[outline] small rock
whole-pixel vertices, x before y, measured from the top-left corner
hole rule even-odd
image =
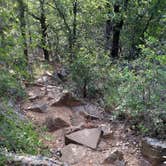
[[[29,92],[28,94],[29,98],[28,99],[32,101],[36,99],[40,98],[40,94],[36,94],[32,92]]]
[[[94,149],[96,149],[101,135],[101,130],[100,130],[97,128],[94,128],[90,129],[85,129],[77,131],[65,136],[65,144],[73,143],[77,143],[91,148]]]
[[[59,97],[58,99],[54,100],[51,104],[51,106],[76,106],[84,104],[81,102],[81,101],[74,97],[72,95],[70,92],[62,92],[64,93],[60,96]]]
[[[52,73],[48,71],[46,71],[44,75],[46,76],[50,76],[51,78],[52,74]]]
[[[112,132],[110,124],[102,124],[98,126],[100,127],[99,128],[102,132],[102,137],[105,138],[113,138],[113,130]]]
[[[27,108],[27,110],[28,110],[41,113],[47,112],[47,104],[41,104],[43,105],[38,104],[34,104],[36,105],[33,105]]]
[[[148,161],[152,163],[153,166],[157,166],[162,164],[165,160],[163,156],[166,154],[166,142],[157,140],[158,139],[154,139],[146,137],[142,141],[142,146],[141,151],[144,157],[148,159]]]
[[[59,118],[47,117],[45,121],[44,125],[47,125],[45,126],[49,129],[47,130],[51,132],[62,128],[69,127],[69,124],[60,118],[58,117]]]
[[[103,164],[115,164],[117,166],[125,166],[125,164],[123,154],[121,151],[116,150],[110,154],[103,162]]]
[[[113,163],[117,160],[123,160],[123,153],[120,151],[116,150],[110,154],[104,161],[104,163]]]
[[[47,88],[43,87],[39,89],[42,91],[45,91],[46,89]]]
[[[31,101],[32,101],[38,98],[38,96],[36,95],[32,96],[31,95],[28,99]]]
[[[36,83],[41,84],[42,84],[48,81],[48,76],[43,76],[37,80]]]
[[[63,68],[62,68],[58,70],[53,72],[53,75],[54,79],[57,79],[55,80],[60,79],[62,81],[66,81],[67,79],[68,74],[69,76],[69,71],[67,69]]]
[[[67,162],[69,164],[74,164],[78,163],[81,159],[83,159],[86,154],[86,149],[83,147],[78,145],[72,144],[68,144],[70,145],[65,146],[61,151],[62,156],[61,159],[63,162]]]
[[[99,119],[103,119],[102,111],[103,111],[102,109],[97,106],[93,104],[88,104],[90,103],[82,105],[74,106],[72,108],[75,112],[79,112],[82,113],[83,116],[88,119],[93,120]]]

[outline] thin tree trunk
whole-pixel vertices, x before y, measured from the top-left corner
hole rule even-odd
[[[119,47],[120,35],[124,22],[123,18],[121,18],[120,21],[114,20],[113,25],[113,32],[112,45],[112,49],[110,51],[110,56],[114,58],[118,58],[119,56]],[[114,10],[115,14],[119,15],[119,17],[122,11],[120,11],[120,4],[114,4]],[[124,6],[122,10],[125,12],[126,10],[127,12],[127,8],[129,0],[125,0],[124,2]]]
[[[110,43],[111,38],[112,26],[112,22],[110,16],[110,12],[111,14],[110,7],[111,9],[110,3],[107,2],[106,7],[108,10],[109,11],[108,14],[109,19],[106,21],[105,34],[106,39],[105,50],[110,50],[111,46],[111,41]]]
[[[41,15],[40,16],[40,22],[42,37],[41,41],[42,45],[42,47],[44,54],[44,59],[48,61],[49,61],[49,52],[47,48],[47,29],[46,18],[45,14],[44,5],[45,0],[40,0]]]
[[[110,43],[111,36],[112,28],[112,24],[111,20],[107,20],[106,23],[106,30],[105,34],[106,38],[106,42],[105,49],[108,50],[109,50],[111,46]]]
[[[20,25],[21,33],[23,40],[24,54],[27,61],[28,61],[28,48],[27,44],[26,31],[26,26],[25,13],[26,7],[23,1],[24,0],[17,0],[18,4],[19,12],[19,17]]]
[[[120,21],[116,23],[117,22],[113,23],[113,35],[112,44],[112,48],[110,52],[111,56],[111,57],[116,58],[120,57],[119,56],[118,54],[119,50],[119,46],[120,34],[123,24],[123,20],[121,19]],[[116,14],[120,13],[120,9],[119,11],[120,6],[115,4],[114,7],[114,11]]]
[[[72,62],[75,56],[74,50],[76,42],[77,34],[77,4],[78,4],[77,0],[74,0],[73,5],[73,21],[72,34],[69,34],[69,47],[71,56],[71,60]]]
[[[73,51],[76,42],[77,34],[77,17],[78,9],[77,11],[78,5],[78,1],[76,0],[73,1],[73,27],[70,27],[70,26],[67,22],[65,14],[63,12],[59,6],[56,0],[54,0],[55,7],[53,6],[49,3],[49,7],[50,6],[58,11],[59,14],[63,21],[66,28],[68,35],[67,33],[68,40],[68,44],[70,56],[70,60],[72,63],[74,56],[74,49]]]
[[[77,0],[74,0],[73,5],[73,13],[74,17],[73,24],[73,47],[75,45],[77,32]]]

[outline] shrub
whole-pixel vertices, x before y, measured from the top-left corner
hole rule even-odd
[[[72,79],[75,83],[79,94],[81,93],[83,97],[94,96],[94,94],[96,90],[96,82],[98,78],[98,70],[97,68],[95,56],[89,54],[83,50],[82,50],[75,59],[73,63],[72,63],[70,67]]]
[[[17,152],[22,152],[30,154],[37,154],[39,151],[41,144],[38,135],[35,131],[33,126],[29,123],[22,120],[17,116],[11,108],[4,106],[7,104],[1,104],[0,107],[0,147],[2,147],[6,148],[10,151]]]
[[[14,75],[9,72],[5,70],[0,70],[0,96],[3,97],[3,96],[5,97],[9,96],[7,97],[19,98],[23,98],[25,95],[24,91],[21,85],[17,80],[18,79],[14,77]]]
[[[143,134],[147,134],[152,136],[165,137],[165,127],[166,120],[164,120],[166,107],[165,101],[166,99],[165,85],[166,79],[166,69],[164,65],[152,56],[148,57],[144,59],[138,59],[129,64],[128,62],[124,62],[120,64],[114,64],[109,72],[109,73],[105,90],[105,101],[106,105],[113,107],[112,109],[117,110],[113,112],[117,117],[120,116],[127,117],[136,129],[141,131]]]

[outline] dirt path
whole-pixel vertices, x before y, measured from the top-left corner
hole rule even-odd
[[[36,125],[39,130],[43,130],[41,135],[41,139],[45,145],[49,148],[52,153],[52,158],[57,157],[57,152],[61,152],[65,146],[65,135],[73,130],[77,129],[78,130],[90,128],[99,128],[103,127],[106,133],[100,137],[98,145],[95,150],[81,145],[75,145],[79,148],[76,147],[76,155],[73,157],[69,150],[68,154],[71,155],[71,161],[69,155],[67,161],[70,165],[79,166],[94,166],[111,165],[120,166],[124,165],[129,166],[144,166],[149,165],[141,156],[139,145],[140,147],[139,137],[136,137],[131,130],[127,126],[124,130],[124,124],[119,122],[108,122],[103,120],[88,118],[81,112],[76,110],[78,109],[76,108],[83,109],[83,107],[71,107],[63,105],[59,106],[51,106],[53,101],[57,100],[57,99],[62,93],[62,88],[57,86],[47,85],[47,87],[43,86],[38,86],[34,85],[27,88],[27,92],[29,95],[29,99],[22,104],[22,109],[27,117]],[[107,164],[103,162],[111,153],[117,151],[123,153],[123,158],[122,162],[115,162]],[[62,120],[67,124],[64,128],[62,122],[59,122],[58,126],[61,126],[57,129],[52,123],[51,119],[56,119],[58,118]],[[81,148],[82,153],[79,153],[83,156],[77,155]],[[45,129],[44,130],[45,126],[50,127],[50,130]],[[60,161],[64,157],[59,157]]]

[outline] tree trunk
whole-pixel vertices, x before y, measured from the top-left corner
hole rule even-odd
[[[77,31],[77,0],[74,0],[73,5],[73,13],[74,17],[73,24],[73,45],[74,45],[76,41],[76,37],[77,33],[76,35]]]
[[[76,38],[77,34],[77,4],[78,6],[77,0],[74,0],[73,5],[73,22],[72,33],[69,34],[69,47],[71,56],[71,60],[72,62],[75,56],[74,53],[75,55],[74,50],[74,49],[76,42],[76,40],[77,36]]]
[[[120,21],[116,20],[114,20],[113,25],[113,32],[112,45],[112,49],[110,51],[110,56],[114,58],[118,58],[119,56],[119,47],[120,35],[124,22],[123,18],[121,18]],[[117,16],[118,14],[120,18],[121,16],[121,12],[123,11],[120,11],[120,5],[121,4],[115,4],[114,7],[114,11]],[[123,8],[121,10],[123,10],[125,13],[127,10],[129,0],[125,0],[124,3]]]
[[[106,50],[110,50],[111,46],[110,42],[111,38],[112,24],[111,20],[107,20],[106,23],[106,33],[105,31],[106,43],[105,48]]]
[[[115,19],[115,22],[113,24],[113,34],[112,45],[112,49],[110,51],[111,57],[116,58],[120,57],[119,56],[118,54],[119,50],[119,46],[120,34],[123,24],[123,20],[122,19],[118,22],[117,23]],[[120,12],[119,7],[120,9],[120,6],[115,4],[114,7],[114,12],[117,14],[121,13]]]
[[[28,48],[27,44],[26,31],[26,26],[25,13],[26,7],[23,1],[24,0],[17,0],[18,4],[19,12],[19,18],[20,24],[21,34],[23,39],[23,43],[24,53],[26,59],[28,62]]]
[[[105,34],[106,42],[105,46],[105,50],[110,50],[111,48],[111,40],[110,42],[111,38],[112,26],[112,22],[110,17],[111,11],[110,10],[111,6],[110,3],[106,3],[106,7],[108,10],[108,15],[109,19],[106,21]]]
[[[40,22],[42,37],[41,39],[42,47],[44,54],[44,59],[48,61],[49,61],[49,52],[47,48],[47,29],[46,18],[45,14],[44,5],[45,0],[40,0],[41,15],[40,16]]]

